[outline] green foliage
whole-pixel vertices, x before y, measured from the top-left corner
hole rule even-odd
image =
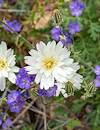
[[[96,23],[93,23],[91,21],[88,32],[90,35],[90,36],[94,41],[98,39],[96,38],[99,38],[100,34],[100,25],[98,23],[94,22]]]
[[[71,119],[73,120],[69,120],[67,124],[68,125],[66,125],[68,130],[72,130],[77,126],[82,126],[81,122],[80,121],[76,119]]]

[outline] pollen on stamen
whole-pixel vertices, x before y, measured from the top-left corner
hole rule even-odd
[[[50,70],[51,69],[55,66],[57,62],[54,58],[50,57],[51,58],[47,58],[43,60],[43,66],[46,70]]]

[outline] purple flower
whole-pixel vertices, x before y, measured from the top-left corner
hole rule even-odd
[[[25,69],[26,68],[21,68],[19,71],[18,75],[17,73],[16,86],[17,84],[19,88],[25,89],[29,89],[31,87],[31,83],[34,81],[35,77],[35,75],[29,75]]]
[[[100,65],[99,65],[95,66],[95,67],[94,71],[96,75],[100,75]]]
[[[6,129],[12,126],[12,120],[9,118],[7,118],[5,122],[2,124],[2,128],[5,129]]]
[[[72,0],[72,1],[69,6],[71,13],[73,16],[80,16],[82,13],[85,7],[85,4],[80,0]]]
[[[70,22],[68,26],[69,33],[73,35],[74,34],[80,32],[81,28],[80,30],[80,24],[76,21],[70,21]]]
[[[67,32],[64,32],[63,29],[57,26],[55,27],[51,30],[51,35],[52,39],[58,42],[59,42],[65,46],[69,46],[67,45],[72,43],[72,35]]]
[[[4,2],[4,0],[0,0],[0,8],[1,8]]]
[[[25,99],[21,96],[21,92],[19,91],[14,90],[9,93],[11,94],[8,94],[7,99],[7,103],[9,107],[11,112],[14,112],[19,113],[25,104]]]
[[[100,76],[96,76],[96,78],[94,82],[96,87],[100,87]]]
[[[63,33],[62,27],[61,29],[59,26],[57,26],[55,27],[51,30],[51,35],[52,39],[58,42],[59,40],[60,42],[60,35],[64,34]]]
[[[66,46],[66,47],[71,44],[72,44],[72,35],[70,33],[64,32],[64,34],[60,36],[60,43],[64,45],[62,46]]]
[[[5,20],[5,24],[3,26],[5,30],[9,31],[9,32],[14,33],[14,32],[20,32],[22,28],[22,25],[17,20],[10,21],[10,20]],[[6,25],[5,25],[6,24]]]
[[[55,84],[54,86],[48,89],[49,90],[41,89],[39,87],[38,91],[38,95],[41,96],[51,97],[56,95],[57,86]]]
[[[0,127],[2,124],[2,119],[0,117]]]

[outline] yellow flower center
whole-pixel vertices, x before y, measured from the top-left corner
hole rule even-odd
[[[7,60],[4,58],[0,58],[0,70],[7,68],[8,64],[7,65]]]
[[[50,57],[49,58],[45,58],[43,61],[43,66],[46,70],[50,70],[50,69],[54,68],[57,63],[58,62],[54,59],[56,58]]]

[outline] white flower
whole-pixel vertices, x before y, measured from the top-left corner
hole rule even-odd
[[[5,81],[6,83],[5,78],[7,78],[13,83],[15,83],[16,78],[15,73],[16,72],[18,72],[18,69],[15,65],[15,55],[13,54],[13,50],[11,49],[7,49],[7,47],[6,43],[2,41],[0,45],[0,90],[3,91],[4,91],[5,87]]]
[[[83,82],[83,78],[80,74],[76,73],[75,73],[72,78],[67,81],[71,83],[72,83],[73,90],[80,89],[81,87],[81,83]],[[68,84],[66,83],[56,83],[57,87],[56,94],[57,97],[58,95],[59,97],[60,93],[66,98],[69,96],[66,91],[66,87],[64,87]]]
[[[36,74],[35,82],[38,84],[39,82],[40,84],[40,88],[43,89],[43,88],[47,90],[48,89],[53,86],[55,81],[63,83],[68,81],[67,80],[73,76],[73,74],[76,70],[73,69],[72,65],[76,66],[73,63],[73,59],[70,58],[70,53],[67,48],[63,47],[64,46],[59,43],[57,45],[55,41],[52,42],[49,42],[47,45],[42,42],[41,42],[35,46],[37,50],[32,49],[29,53],[32,56],[25,56],[25,63],[29,65],[25,68],[29,71],[29,74]]]
[[[78,69],[79,71],[80,67],[78,63],[76,62],[77,63],[73,63],[69,66],[72,67],[74,71],[73,72],[72,77],[68,77],[67,80],[68,81],[72,83],[73,84],[73,88],[76,89],[80,89],[81,88],[81,84],[83,81],[83,76],[77,73],[76,73]]]
[[[73,88],[76,89],[81,89],[81,84],[83,81],[83,76],[77,73],[75,73],[71,79],[68,80],[73,84]]]

